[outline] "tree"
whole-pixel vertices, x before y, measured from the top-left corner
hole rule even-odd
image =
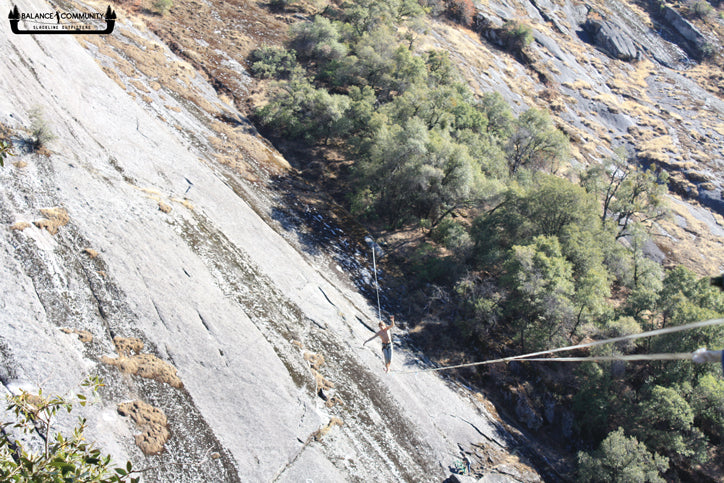
[[[483,95],[481,102],[482,109],[488,120],[487,127],[487,133],[499,140],[505,140],[513,133],[515,119],[509,106],[501,94],[495,92],[493,93],[487,93]]]
[[[331,138],[345,135],[351,127],[349,120],[346,115],[350,105],[348,96],[331,94],[325,89],[321,88],[317,89],[304,76],[296,75],[287,82],[277,84],[276,89],[268,103],[256,112],[262,125],[272,128],[276,134],[280,134],[293,138],[302,138],[311,143],[324,139],[326,143]]]
[[[533,42],[534,38],[532,29],[529,25],[513,20],[512,20],[505,23],[502,28],[502,37],[506,47],[513,52],[519,53]]]
[[[614,216],[616,224],[619,228],[618,239],[629,234],[628,228],[634,219],[642,224],[660,219],[665,215],[664,198],[667,192],[667,184],[668,176],[665,171],[661,171],[656,175],[651,168],[644,171],[634,170],[622,183],[615,197],[611,202],[609,207]]]
[[[657,454],[649,452],[645,444],[641,443],[634,437],[629,437],[625,435],[623,428],[619,427],[616,431],[611,432],[602,442],[598,449],[590,454],[583,452],[578,452],[578,464],[579,476],[582,482],[619,483],[634,483],[639,482],[662,483],[666,481],[662,476],[669,466],[668,459]]]
[[[513,246],[505,263],[502,284],[511,291],[506,303],[507,314],[519,331],[523,351],[552,347],[562,341],[565,329],[570,330],[570,325],[574,318],[572,266],[562,255],[560,245],[556,237],[540,235],[533,239],[530,244]]]
[[[473,338],[475,342],[485,345],[491,341],[490,332],[502,319],[502,307],[501,302],[503,298],[501,290],[496,281],[489,278],[485,279],[473,273],[466,273],[456,284],[454,289],[457,296],[459,316],[457,322],[467,337]]]
[[[569,152],[569,142],[566,136],[552,124],[550,117],[545,111],[534,109],[529,109],[520,116],[514,123],[515,129],[508,141],[506,147],[508,158],[509,170],[511,174],[515,173],[523,167],[541,170],[554,168],[558,162],[567,157]]]
[[[472,25],[475,12],[475,8],[473,4],[472,0],[448,0],[448,11],[450,16],[455,20],[465,26],[468,27]]]
[[[704,438],[700,430],[694,426],[694,413],[691,407],[681,394],[675,389],[656,385],[642,399],[635,414],[635,432],[646,444],[649,448],[680,461],[686,458],[696,461],[701,462],[706,458]]]
[[[588,247],[579,246],[577,240],[582,237],[589,241],[601,239],[599,225],[591,221],[596,209],[595,200],[582,189],[564,178],[540,174],[534,178],[536,183],[527,190],[514,186],[505,193],[502,201],[494,209],[475,220],[471,234],[476,246],[476,254],[484,264],[495,264],[506,251],[514,244],[525,244],[538,235],[556,236],[562,244],[564,254],[577,264],[577,273],[583,272],[578,267],[589,255],[585,253]],[[593,232],[596,236],[584,236],[585,232]]]
[[[608,310],[607,300],[610,295],[610,285],[609,274],[601,264],[589,270],[575,282],[576,290],[573,299],[573,304],[576,308],[577,313],[575,323],[568,338],[570,339],[575,335],[578,328],[583,321],[589,318],[594,319],[603,315]]]
[[[660,292],[660,300],[659,307],[664,319],[664,325],[679,325],[709,318],[713,318],[724,312],[724,296],[720,290],[711,286],[707,278],[698,277],[695,273],[683,266],[678,266],[668,271],[663,281],[663,286]]]
[[[663,279],[656,307],[661,314],[663,326],[676,326],[721,317],[724,312],[724,293],[714,287],[710,286],[707,278],[701,278],[684,267],[676,267],[668,272]],[[702,347],[719,347],[724,337],[724,329],[720,326],[713,326],[672,334],[666,334],[651,340],[651,350],[658,352],[690,352]],[[660,364],[654,380],[659,384],[675,384],[680,385],[693,382],[707,373],[719,372],[719,368],[708,364],[692,364],[687,361],[671,361]]]
[[[596,194],[601,197],[602,205],[601,221],[612,220],[618,228],[617,238],[627,236],[631,233],[629,229],[634,221],[644,224],[662,218],[666,213],[664,202],[664,197],[667,191],[668,174],[662,170],[655,174],[652,169],[644,170],[639,169],[632,161],[627,158],[626,152],[620,149],[603,164],[590,167],[581,177],[581,183],[588,191]]]
[[[250,57],[251,67],[251,71],[254,76],[261,78],[288,78],[298,66],[296,59],[296,54],[294,50],[288,50],[282,47],[274,46],[263,46],[254,50]]]
[[[312,22],[302,22],[293,24],[290,29],[290,36],[289,47],[295,51],[300,59],[321,63],[327,62],[340,59],[347,55],[347,48],[344,43],[340,42],[340,35],[335,25],[329,19],[317,14]]]
[[[628,239],[630,243],[629,256],[631,260],[631,270],[623,281],[624,285],[631,289],[623,308],[625,313],[634,317],[641,321],[642,314],[654,310],[659,299],[659,292],[662,288],[663,270],[660,264],[648,257],[645,250],[645,245],[649,241],[648,236],[640,225],[635,225],[633,232]]]
[[[450,212],[475,198],[479,190],[480,173],[465,147],[453,141],[448,134],[428,129],[422,120],[413,116],[403,127],[396,124],[382,123],[377,130],[367,151],[366,159],[360,160],[355,171],[358,181],[356,206],[365,208],[369,212],[381,215],[394,225],[422,218],[430,219],[435,224]],[[363,203],[360,197],[369,201]]]
[[[102,456],[101,451],[84,440],[85,420],[81,417],[69,437],[54,428],[56,414],[60,411],[72,412],[74,402],[85,406],[88,397],[84,394],[77,394],[73,400],[62,396],[45,396],[41,389],[36,395],[22,390],[19,395],[8,395],[7,414],[12,415],[15,421],[3,423],[0,429],[0,480],[7,482],[19,482],[65,483],[70,482],[107,483],[128,481],[136,483],[140,480],[130,476],[134,473],[130,461],[123,467],[113,467],[110,456]],[[103,384],[99,378],[90,378],[83,382],[82,386],[91,388],[95,392]],[[40,435],[41,448],[37,449],[25,439],[35,434]],[[18,432],[26,437],[19,437]]]
[[[355,33],[360,36],[382,25],[394,25],[398,26],[413,20],[425,14],[424,11],[418,0],[356,0],[353,2],[348,2],[343,5],[344,18],[353,28]]]
[[[715,444],[720,444],[724,438],[724,382],[719,375],[714,375],[710,373],[700,377],[694,390],[691,397],[691,404],[695,412],[695,420],[701,428],[703,432],[713,438]]]
[[[606,435],[609,429],[609,421],[615,413],[614,405],[617,400],[612,391],[612,380],[610,372],[603,369],[601,364],[595,363],[583,363],[575,368],[577,378],[580,382],[573,400],[573,409],[576,415],[576,424],[584,437],[595,439],[599,441]]]

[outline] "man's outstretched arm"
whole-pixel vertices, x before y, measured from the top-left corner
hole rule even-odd
[[[373,340],[380,335],[381,331],[376,333],[372,337],[364,342],[363,345],[367,345],[365,344]]]

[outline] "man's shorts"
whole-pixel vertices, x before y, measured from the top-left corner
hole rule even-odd
[[[392,344],[390,343],[383,343],[382,346],[382,350],[384,357],[386,365],[387,364],[391,363],[392,357]]]

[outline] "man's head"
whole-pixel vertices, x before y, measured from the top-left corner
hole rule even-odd
[[[384,323],[380,321],[378,324],[378,326],[381,330],[382,329],[385,327]]]

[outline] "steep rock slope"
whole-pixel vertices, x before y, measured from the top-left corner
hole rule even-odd
[[[484,399],[428,373],[382,375],[378,351],[359,347],[374,328],[374,312],[339,265],[357,267],[358,285],[371,277],[362,247],[329,223],[339,242],[334,259],[315,247],[313,238],[297,232],[283,205],[283,194],[268,187],[272,177],[285,176],[286,162],[257,136],[236,108],[222,101],[209,83],[191,65],[180,59],[144,26],[121,16],[112,38],[78,39],[72,36],[1,36],[0,121],[18,153],[0,172],[0,374],[3,393],[41,387],[49,393],[68,393],[88,374],[100,374],[107,383],[98,402],[82,412],[89,420],[89,437],[120,461],[129,458],[143,471],[143,481],[369,481],[440,481],[465,453],[481,474],[514,481],[538,481],[538,472],[513,453],[527,454],[525,436],[509,430],[489,412]],[[161,447],[148,447],[127,414],[134,400],[164,411],[169,437]],[[36,106],[57,138],[42,152],[31,150],[28,129]],[[32,0],[17,2],[21,12],[72,7]],[[398,351],[396,368],[418,367],[414,354]]]

